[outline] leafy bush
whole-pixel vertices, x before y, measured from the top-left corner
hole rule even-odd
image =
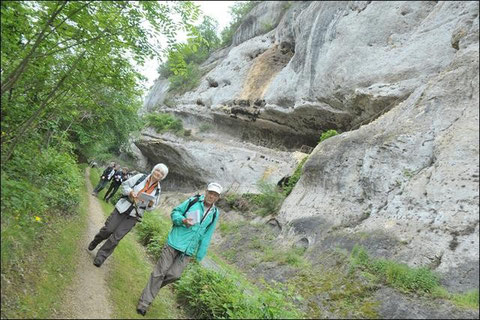
[[[154,239],[154,237],[158,234],[165,238],[166,237],[171,226],[165,219],[164,220],[156,210],[151,212],[145,212],[144,216],[141,223],[136,227],[140,243],[141,242],[144,246],[148,244]]]
[[[259,208],[257,204],[256,205],[258,194],[248,193],[241,194],[231,193],[227,193],[223,198],[230,208],[243,212],[250,212],[254,211]]]
[[[309,158],[305,156],[297,166],[297,168],[295,170],[293,175],[289,178],[288,182],[284,188],[283,193],[284,191],[285,196],[288,196],[291,192],[296,184],[300,178],[302,171],[303,166],[306,161]]]
[[[166,241],[167,236],[171,226],[165,218],[164,220],[156,210],[151,212],[145,212],[144,216],[141,223],[137,227],[137,233],[139,241],[145,246],[147,247],[147,252],[152,255],[156,259],[158,259],[163,245]]]
[[[168,78],[170,83],[169,92],[176,94],[182,94],[191,90],[197,87],[203,74],[199,67],[208,57],[212,51],[218,48],[220,41],[216,33],[217,22],[206,15],[201,24],[195,28],[192,27],[190,36],[195,36],[188,39],[186,43],[175,44],[168,52],[167,57],[167,61],[159,67],[158,71],[163,78]]]
[[[169,114],[165,113],[151,113],[146,115],[147,124],[155,128],[156,131],[159,132],[172,131],[176,133],[180,133],[183,129],[183,125],[182,121]]]
[[[2,267],[22,258],[36,243],[35,239],[40,240],[44,231],[51,219],[58,219],[58,215],[67,216],[77,212],[77,207],[79,203],[79,192],[82,182],[82,176],[73,156],[66,152],[59,151],[53,148],[41,150],[35,142],[30,141],[22,144],[13,154],[11,161],[2,168],[1,183],[1,196],[2,226],[1,230],[2,248]]]
[[[169,80],[170,82],[169,91],[178,94],[183,94],[194,89],[199,85],[202,74],[198,65],[191,61],[185,68],[184,73],[179,73],[175,75],[170,76]]]
[[[322,134],[320,138],[319,143],[320,143],[329,138],[333,136],[338,135],[338,132],[336,130],[330,129],[332,130],[329,130],[323,133]]]
[[[278,211],[285,197],[283,193],[279,191],[276,185],[263,181],[257,182],[261,193],[255,196],[253,200],[259,208],[256,213],[262,216],[266,216],[272,214],[276,214]]]
[[[225,28],[221,32],[221,46],[223,47],[231,45],[233,37],[235,32],[242,22],[244,18],[256,5],[260,3],[260,1],[248,1],[244,2],[237,2],[231,7],[230,12],[232,18],[232,22]]]
[[[191,263],[186,269],[182,277],[175,285],[179,298],[190,310],[198,318],[220,318],[243,319],[248,318],[253,319],[292,318],[299,318],[303,315],[293,306],[289,292],[279,286],[270,286],[265,283],[265,290],[261,291],[256,288],[250,287],[247,288],[240,286],[241,281],[232,274],[223,275],[214,271],[205,269],[197,263]]]
[[[69,154],[65,152],[59,152],[51,147],[36,154],[37,148],[32,144],[23,145],[24,148],[36,148],[29,152],[15,152],[14,156],[8,166],[3,168],[1,193],[2,201],[2,211],[25,214],[32,213],[43,213],[47,208],[55,209],[67,212],[74,209],[79,202],[78,196],[82,181],[82,177],[73,157]]]

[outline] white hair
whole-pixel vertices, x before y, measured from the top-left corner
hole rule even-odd
[[[157,170],[161,171],[163,174],[162,181],[167,176],[168,172],[168,168],[165,164],[161,163],[154,166],[151,172],[152,175],[154,171]]]

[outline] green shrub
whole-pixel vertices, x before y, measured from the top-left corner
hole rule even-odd
[[[265,290],[261,291],[255,288],[251,287],[246,288],[240,285],[242,281],[234,275],[230,273],[223,275],[211,270],[208,270],[202,267],[197,263],[191,263],[186,269],[182,277],[175,285],[179,299],[197,318],[220,318],[243,319],[247,318],[254,319],[291,318],[299,318],[303,315],[295,309],[288,292],[279,286],[270,286],[265,283]]]
[[[176,133],[180,133],[183,129],[183,124],[181,120],[176,118],[172,115],[165,113],[150,113],[145,116],[148,125],[152,126],[158,132],[162,132],[171,131]]]
[[[225,28],[221,32],[221,45],[222,47],[231,45],[233,37],[235,32],[242,22],[244,18],[256,5],[260,3],[260,1],[247,1],[245,2],[238,2],[234,3],[230,10],[230,13],[232,18],[232,22]]]
[[[319,143],[320,143],[327,139],[336,135],[338,135],[338,132],[336,130],[330,129],[323,133],[322,134],[320,138]]]
[[[35,245],[51,222],[58,220],[60,216],[68,216],[76,213],[79,202],[79,191],[82,185],[82,176],[73,156],[67,152],[49,148],[41,150],[36,143],[27,142],[22,144],[14,153],[11,160],[2,168],[1,183],[1,207],[2,217],[1,224],[2,268],[21,260]]]
[[[284,188],[283,193],[284,191],[285,196],[288,196],[291,192],[296,184],[300,178],[302,171],[303,166],[306,161],[309,158],[307,157],[306,157],[302,159],[295,170],[293,175],[289,178],[288,182]]]
[[[186,67],[183,73],[179,73],[175,75],[171,75],[169,78],[170,85],[168,90],[173,93],[180,95],[192,90],[198,86],[201,78],[203,74],[197,64],[191,61]]]
[[[244,212],[250,212],[255,211],[258,207],[257,202],[258,195],[251,193],[238,194],[232,193],[227,193],[224,198],[227,204],[232,208],[239,211]]]
[[[159,211],[153,211],[151,212],[145,212],[144,216],[141,223],[137,225],[137,232],[139,240],[143,245],[148,246],[151,242],[160,241],[163,243],[166,238],[171,226],[166,220],[161,217]]]
[[[262,216],[266,216],[272,214],[276,214],[280,208],[281,205],[285,197],[283,193],[279,191],[276,185],[274,184],[263,181],[257,182],[261,193],[255,196],[253,200],[258,207],[260,208],[256,210],[256,213]]]

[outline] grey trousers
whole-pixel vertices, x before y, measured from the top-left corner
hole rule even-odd
[[[137,308],[146,309],[152,302],[162,287],[179,279],[184,269],[191,259],[191,257],[183,254],[179,251],[171,247],[166,243],[162,249],[160,257],[155,266],[152,272],[149,280],[140,297]]]
[[[127,213],[120,214],[115,207],[115,209],[107,219],[104,226],[100,230],[95,236],[93,242],[97,244],[106,239],[108,239],[98,251],[95,258],[95,262],[101,264],[111,255],[121,239],[134,227],[137,222],[135,218],[130,217]]]
[[[97,185],[94,189],[93,192],[97,194],[106,186],[109,181],[105,179],[101,179]]]

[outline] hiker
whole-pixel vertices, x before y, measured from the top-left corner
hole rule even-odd
[[[89,245],[88,250],[92,251],[101,242],[106,239],[106,241],[97,253],[93,263],[95,266],[100,267],[109,256],[111,255],[121,239],[142,219],[144,211],[149,211],[153,210],[158,206],[160,197],[161,190],[160,181],[164,179],[168,173],[168,169],[166,165],[162,164],[158,164],[153,167],[150,175],[138,174],[127,180],[122,183],[122,191],[123,195],[117,202],[113,211],[106,221],[105,224],[95,236]]]
[[[154,299],[162,287],[179,279],[183,271],[193,256],[200,262],[206,254],[212,236],[219,218],[219,211],[215,205],[222,191],[222,187],[217,183],[210,183],[207,187],[204,196],[197,195],[188,199],[173,209],[171,213],[171,217],[173,225],[168,235],[167,242],[163,247],[160,257],[156,264],[144,289],[137,305],[137,313],[145,316],[147,309]]]
[[[118,164],[115,164],[115,162],[111,162],[109,166],[102,173],[100,181],[94,189],[92,193],[93,196],[97,196],[98,194],[106,185],[112,178],[116,170],[118,170],[119,166]]]
[[[122,183],[122,182],[127,180],[128,178],[128,168],[125,167],[121,169],[123,170],[117,170],[113,176],[113,178],[107,191],[104,196],[104,201],[109,202],[109,201],[114,195],[115,194]]]

